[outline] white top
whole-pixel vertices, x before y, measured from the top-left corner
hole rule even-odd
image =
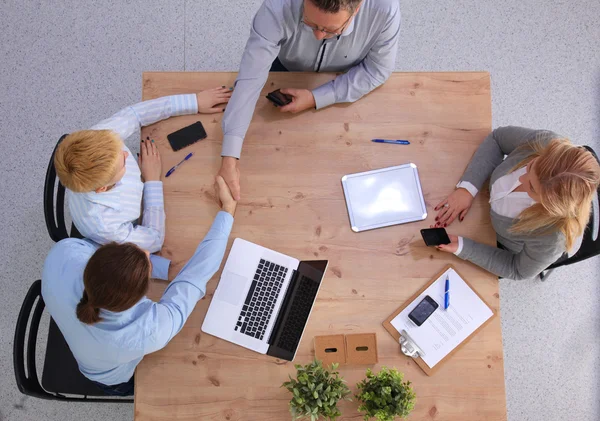
[[[500,215],[514,219],[524,210],[536,203],[526,192],[515,192],[514,190],[521,185],[519,178],[523,175],[527,173],[527,167],[525,166],[517,170],[507,174],[500,178],[492,185],[490,193],[490,204],[493,211]],[[457,188],[465,188],[474,198],[478,192],[477,188],[467,181],[458,182]],[[453,254],[459,255],[463,247],[463,242],[462,237],[458,237],[459,244],[457,251]]]
[[[511,218],[517,218],[521,212],[536,203],[526,192],[515,192],[514,190],[522,184],[518,179],[523,175],[527,173],[527,167],[525,166],[498,179],[492,186],[490,194],[490,204],[493,211],[500,215]]]
[[[514,190],[521,185],[519,178],[528,172],[526,166],[500,178],[492,185],[490,193],[490,204],[493,211],[500,215],[514,219],[524,210],[536,203],[526,192],[515,192]],[[457,184],[456,188],[465,188],[474,198],[478,192],[477,188],[467,181],[462,181]],[[575,241],[574,245],[568,253],[569,257],[575,254],[579,250],[584,236],[580,236]],[[454,254],[459,255],[463,247],[463,239],[459,235],[458,240],[459,245],[457,250]]]
[[[493,211],[500,215],[515,219],[524,210],[536,202],[525,192],[515,192],[514,190],[521,185],[519,178],[528,172],[526,166],[511,173],[505,175],[497,180],[492,186],[490,193],[490,204]],[[479,191],[472,184],[466,181],[459,182],[456,188],[465,188],[474,198]]]
[[[126,171],[122,179],[110,190],[99,193],[93,192],[77,193],[66,189],[66,195],[73,222],[81,234],[99,244],[105,244],[112,241],[120,243],[131,242],[152,253],[159,251],[164,241],[165,231],[165,218],[162,195],[162,181],[142,183],[140,169],[130,150],[123,143],[123,150],[129,153],[125,163]],[[198,113],[196,94],[169,96],[143,102],[127,107],[110,117],[93,126],[91,130],[107,129],[116,132],[124,141],[142,127],[173,116]],[[144,199],[143,219],[140,225],[137,224],[141,212],[143,192],[145,196],[156,196],[158,200],[148,202]]]

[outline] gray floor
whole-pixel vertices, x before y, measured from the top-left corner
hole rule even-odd
[[[237,70],[251,19],[261,0],[173,0],[169,1],[147,0],[84,2],[71,0],[62,2],[1,0],[0,7],[0,124],[2,136],[0,184],[0,218],[4,243],[0,250],[0,309],[0,420],[124,420],[133,418],[132,405],[63,404],[23,398],[15,387],[11,357],[13,329],[22,298],[33,280],[38,279],[44,257],[52,244],[47,236],[41,210],[43,180],[49,154],[60,134],[86,127],[126,105],[140,100],[142,70]],[[600,3],[596,0],[565,1],[521,0],[456,0],[448,3],[430,0],[402,0],[403,28],[396,70],[488,70],[492,73],[494,125],[514,124],[553,129],[571,137],[575,142],[600,148]],[[510,421],[600,420],[600,299],[600,261],[596,259],[556,273],[549,282],[501,280],[501,299],[508,415]]]

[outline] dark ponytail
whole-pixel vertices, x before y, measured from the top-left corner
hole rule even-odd
[[[100,309],[92,305],[89,301],[87,293],[84,290],[83,296],[77,306],[76,311],[77,318],[83,323],[88,324],[94,324],[102,320],[99,314]]]
[[[101,321],[100,309],[116,312],[122,312],[132,307],[143,298],[147,291],[149,283],[151,268],[150,262],[144,251],[132,243],[117,244],[113,242],[100,247],[92,256],[88,262],[84,271],[83,278],[84,289],[83,296],[77,306],[76,311],[77,318],[83,323],[91,325]]]

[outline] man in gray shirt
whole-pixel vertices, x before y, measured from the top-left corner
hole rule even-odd
[[[293,97],[293,102],[281,108],[281,112],[295,113],[312,108],[320,109],[336,103],[354,102],[386,81],[394,69],[400,28],[399,0],[265,0],[253,20],[250,36],[243,55],[233,94],[226,109],[223,120],[222,164],[219,173],[226,181],[237,201],[240,197],[238,161],[245,135],[250,123],[258,97],[267,79],[272,64],[277,59],[277,65],[289,71],[346,72],[331,81],[311,91],[307,89],[281,89]]]

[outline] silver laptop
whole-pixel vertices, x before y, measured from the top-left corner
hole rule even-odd
[[[329,261],[301,261],[239,238],[234,242],[221,276],[219,283],[202,326],[202,331],[260,353],[287,360],[293,361]]]

